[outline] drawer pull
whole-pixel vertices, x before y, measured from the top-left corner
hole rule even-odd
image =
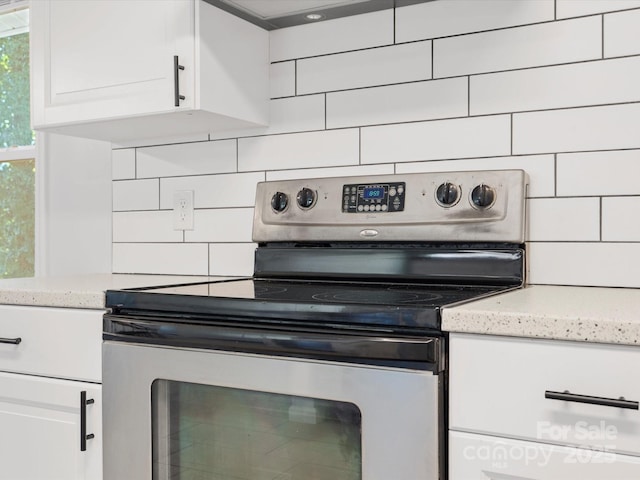
[[[570,393],[569,391],[560,392],[550,391],[546,390],[545,393],[545,398],[550,399],[581,403],[606,406],[628,409],[639,410],[639,402],[627,400],[622,397],[616,399],[583,395]]]
[[[96,437],[94,434],[87,434],[87,415],[86,406],[95,403],[94,399],[87,399],[87,391],[81,391],[80,394],[80,451],[85,452],[87,447],[86,442]]]
[[[0,343],[5,344],[12,344],[17,345],[21,343],[22,339],[19,337],[15,338],[0,338]]]

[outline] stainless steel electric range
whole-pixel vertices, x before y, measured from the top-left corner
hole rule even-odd
[[[105,480],[231,479],[260,480],[433,480],[446,478],[447,336],[441,329],[441,308],[520,287],[524,281],[524,254],[526,174],[520,170],[434,173],[264,182],[257,187],[253,237],[256,243],[254,276],[244,279],[106,292],[109,311],[104,318],[104,450]]]

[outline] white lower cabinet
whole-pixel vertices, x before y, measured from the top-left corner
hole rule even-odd
[[[102,476],[102,411],[101,354],[102,310],[12,306],[0,305],[0,480],[100,480]]]
[[[449,440],[449,480],[640,480],[640,386],[636,373],[640,368],[640,347],[482,335],[450,334]]]
[[[449,437],[449,480],[640,480],[640,458],[590,448],[560,446],[540,443],[507,439],[483,435],[458,432],[450,432]]]
[[[95,384],[7,373],[0,373],[0,478],[9,480],[95,480],[102,478],[102,461],[101,386]],[[82,392],[86,392],[85,406],[81,404]],[[85,435],[84,447],[81,439]],[[83,415],[87,421],[82,421]]]
[[[56,378],[62,378],[97,383],[101,382],[102,310],[96,310],[0,305],[0,371],[20,373]]]

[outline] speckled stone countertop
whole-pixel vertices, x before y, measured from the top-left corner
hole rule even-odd
[[[640,289],[549,286],[530,286],[519,290],[498,295],[455,307],[445,308],[442,315],[443,329],[450,332],[458,332],[567,340],[615,344],[640,345]]]
[[[160,275],[107,274],[92,274],[88,275],[39,277],[0,280],[0,304],[95,309],[103,309],[105,301],[105,291],[111,289],[119,289],[163,285],[171,285],[183,283],[194,283],[202,281],[227,279],[231,277],[211,277]]]

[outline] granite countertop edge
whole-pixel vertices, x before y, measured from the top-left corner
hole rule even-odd
[[[449,332],[483,334],[490,335],[561,340],[630,345],[640,345],[640,325],[620,320],[614,320],[583,318],[565,318],[518,313],[498,312],[491,314],[485,311],[475,312],[469,310],[462,313],[451,313],[443,323],[443,329]]]
[[[43,307],[73,308],[84,309],[104,309],[105,299],[105,292],[88,292],[66,291],[0,291],[0,305]]]
[[[525,288],[442,310],[442,329],[451,333],[465,333],[599,343],[640,346],[640,289],[555,286],[530,286]]]
[[[0,305],[39,307],[51,307],[105,310],[105,291],[112,290],[163,285],[171,285],[221,280],[225,280],[237,277],[209,276],[159,275],[131,274],[88,274],[78,275],[6,279],[0,280]]]

